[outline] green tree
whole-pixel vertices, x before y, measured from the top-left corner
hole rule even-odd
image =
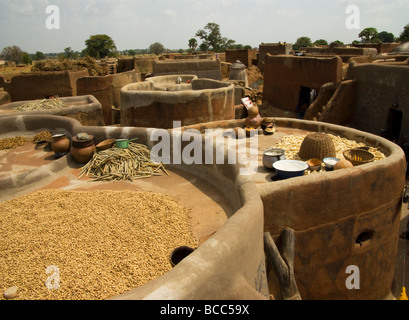
[[[17,63],[15,64],[20,64],[22,61],[23,56],[23,52],[20,47],[13,45],[15,46],[4,47],[0,55],[1,58],[10,61]]]
[[[202,40],[203,48],[208,47],[206,48],[216,52],[220,52],[225,50],[232,46],[235,42],[235,40],[229,39],[225,37],[222,37],[219,24],[213,23],[208,23],[204,28],[197,31],[195,36],[200,38]]]
[[[30,56],[27,52],[23,52],[22,55],[22,63],[27,64],[27,65],[32,64],[32,60]]]
[[[361,31],[359,35],[360,38],[363,43],[378,43],[381,41],[379,37],[379,34],[376,28],[370,27],[371,28],[366,28]]]
[[[197,40],[195,38],[191,38],[190,40],[189,38],[189,42],[188,45],[192,52],[195,52],[196,48],[197,48],[198,44]]]
[[[344,43],[342,41],[338,40],[331,42],[329,45],[331,48],[344,45]]]
[[[311,39],[308,37],[305,36],[298,38],[293,47],[294,50],[298,50],[303,47],[310,47],[312,44]]]
[[[229,49],[238,50],[244,50],[251,49],[253,48],[249,45],[238,44],[234,44],[232,45],[231,45]]]
[[[128,50],[127,54],[131,56],[135,56],[137,54],[136,50],[130,49],[132,50]]]
[[[43,52],[37,51],[34,56],[34,60],[42,60],[46,59],[46,57]]]
[[[399,41],[404,42],[409,42],[409,24],[407,24],[404,28],[404,29],[401,34],[399,38]]]
[[[199,46],[200,51],[204,52],[209,51],[209,47],[208,44],[204,43],[201,43]]]
[[[151,44],[149,48],[149,52],[152,54],[154,54],[159,55],[165,51],[165,50],[164,46],[160,43],[158,42],[154,42],[156,43]]]
[[[117,55],[117,49],[114,41],[108,35],[102,34],[97,35],[92,35],[89,39],[85,41],[86,47],[82,54],[84,55],[88,55],[94,58],[99,59],[107,57],[112,57]]]
[[[320,46],[324,46],[328,45],[328,42],[327,41],[323,39],[318,39],[320,40],[316,40],[313,44],[313,45]]]
[[[395,37],[394,34],[386,31],[383,31],[379,33],[379,38],[381,42],[386,43],[391,43],[395,41]]]
[[[64,53],[63,53],[66,59],[78,59],[78,54],[77,54],[73,51],[71,47],[68,47],[64,49]]]

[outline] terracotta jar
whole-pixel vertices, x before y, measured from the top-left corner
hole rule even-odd
[[[89,139],[85,140],[81,140],[79,139],[75,136],[72,138],[71,153],[75,161],[76,161],[81,164],[86,163],[91,160],[94,154],[96,148],[94,142],[94,137],[90,134]]]
[[[248,116],[245,120],[245,125],[248,127],[252,127],[256,128],[260,127],[260,126],[262,119],[261,117],[258,113],[258,115],[254,117]]]
[[[71,143],[66,134],[56,134],[52,136],[51,146],[52,150],[56,153],[66,153],[70,151],[70,147]]]

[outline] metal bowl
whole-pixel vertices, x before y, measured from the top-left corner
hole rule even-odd
[[[286,159],[285,154],[285,150],[281,149],[279,149],[272,148],[264,151],[263,156],[263,165],[266,169],[273,170],[273,164],[278,161]]]

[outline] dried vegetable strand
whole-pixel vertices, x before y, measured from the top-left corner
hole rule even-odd
[[[126,180],[133,181],[139,179],[146,178],[154,176],[161,175],[160,170],[169,176],[162,162],[160,163],[153,163],[151,159],[151,150],[145,145],[134,143],[130,143],[128,149],[117,148],[115,147],[95,153],[92,159],[83,167],[79,176],[80,180],[84,175],[92,178],[92,181],[107,181]]]

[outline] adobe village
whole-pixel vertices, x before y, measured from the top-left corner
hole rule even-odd
[[[15,65],[13,73],[7,73],[8,64],[0,67],[0,278],[1,299],[32,300],[178,299],[183,300],[407,300],[409,255],[406,177],[409,125],[409,43],[404,41],[380,42],[363,41],[348,45],[337,43],[301,46],[289,43],[261,43],[258,47],[200,51],[193,42],[190,52],[87,57],[36,60],[30,67]]]

